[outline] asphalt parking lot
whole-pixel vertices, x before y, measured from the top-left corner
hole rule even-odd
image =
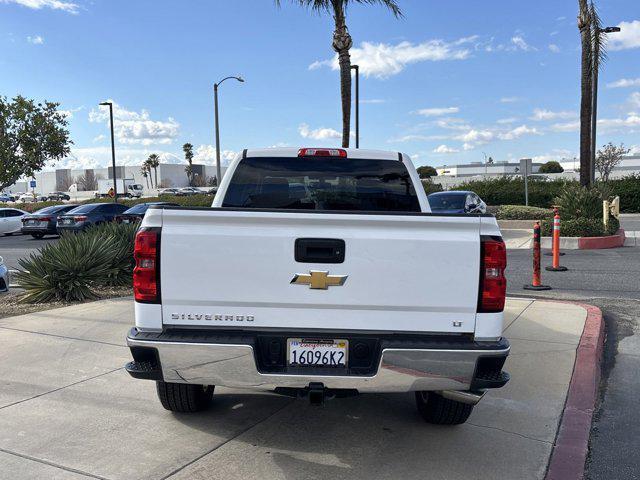
[[[6,265],[10,268],[14,269],[18,267],[18,261],[20,258],[27,257],[30,253],[34,253],[40,248],[50,243],[57,241],[58,236],[47,236],[39,240],[35,239],[29,235],[16,235],[9,236],[0,236],[0,254],[4,259]]]
[[[121,366],[130,359],[123,337],[133,321],[133,301],[129,298],[103,301],[0,320],[0,383],[0,478],[113,479],[341,479],[424,479],[528,479],[544,477],[572,373],[577,346],[587,313],[576,305],[509,299],[505,315],[506,333],[513,345],[505,368],[513,375],[510,383],[502,389],[491,391],[479,404],[466,424],[453,428],[425,424],[418,415],[411,394],[366,395],[329,401],[322,407],[311,406],[307,401],[247,391],[217,388],[211,409],[191,416],[166,412],[157,401],[153,382],[130,379]]]

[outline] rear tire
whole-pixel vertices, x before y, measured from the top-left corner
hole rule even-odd
[[[206,386],[191,384],[169,383],[157,380],[156,384],[158,397],[163,407],[167,410],[182,413],[191,413],[204,410],[209,407],[214,390],[214,386]]]
[[[473,405],[468,404],[448,399],[434,392],[422,391],[415,392],[416,404],[418,410],[425,422],[440,425],[458,425],[466,422],[473,410]]]
[[[32,233],[31,235],[34,239],[38,239],[38,240],[43,238],[44,236],[44,234],[42,233]]]

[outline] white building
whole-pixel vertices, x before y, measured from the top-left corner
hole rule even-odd
[[[106,168],[84,169],[57,169],[53,171],[44,171],[35,174],[36,189],[29,188],[31,178],[23,180],[6,189],[7,192],[13,193],[30,191],[34,190],[36,194],[43,195],[55,191],[67,191],[70,185],[78,182],[79,178],[92,172],[97,179],[113,179],[113,167]],[[149,177],[145,179],[142,174],[140,166],[116,166],[117,178],[134,179],[135,183],[141,184],[146,191],[150,191],[152,182],[156,190],[156,174],[158,188],[179,187],[189,186],[185,170],[185,164],[159,164],[157,172],[152,170]],[[205,178],[205,182],[216,176],[216,167],[209,165],[193,164],[193,174]],[[226,169],[222,167],[223,176]]]
[[[492,163],[472,162],[468,164],[450,165],[444,165],[440,167],[436,167],[439,176],[459,177],[490,176],[502,176],[520,174],[520,162],[497,161]],[[542,163],[532,163],[532,173],[537,173]]]

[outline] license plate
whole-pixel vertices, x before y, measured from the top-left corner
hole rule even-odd
[[[63,219],[62,224],[67,225],[69,225],[73,223],[73,220],[71,219]]]
[[[124,224],[128,224],[131,223],[131,220],[127,218],[123,218],[125,219],[122,219],[122,223]]]
[[[34,220],[28,220],[25,222],[27,226],[32,226],[36,225],[37,222]]]
[[[288,355],[287,357],[289,366],[309,366],[332,367],[347,367],[348,345],[348,341],[340,339],[317,339],[291,338],[287,340],[288,346]]]
[[[48,226],[48,222],[44,221],[39,221],[41,222],[37,222],[39,227],[46,227]]]

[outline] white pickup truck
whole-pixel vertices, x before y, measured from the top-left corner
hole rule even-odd
[[[462,424],[487,389],[502,387],[510,378],[502,368],[511,347],[502,335],[506,282],[506,250],[495,218],[485,214],[433,214],[417,174],[407,154],[360,149],[280,148],[246,150],[233,161],[210,208],[150,207],[136,236],[134,283],[136,325],[126,337],[134,360],[125,366],[132,377],[156,380],[159,399],[166,409],[178,412],[194,412],[208,407],[215,386],[256,389],[309,398],[312,403],[322,403],[325,398],[372,392],[414,392],[419,412],[428,423]]]

